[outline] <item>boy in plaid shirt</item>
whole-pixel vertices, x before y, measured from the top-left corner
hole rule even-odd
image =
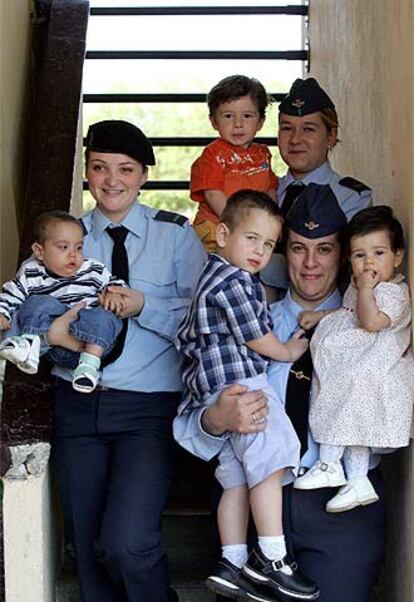
[[[217,229],[217,252],[211,255],[201,275],[193,302],[178,329],[176,345],[183,356],[183,380],[187,389],[178,413],[189,412],[196,407],[213,404],[224,387],[236,382],[254,389],[263,389],[271,401],[267,430],[250,434],[231,433],[224,441],[220,454],[216,476],[224,490],[218,509],[218,521],[223,550],[223,556],[215,572],[208,579],[207,584],[214,592],[231,597],[243,595],[243,579],[249,579],[248,567],[242,568],[247,559],[246,531],[250,505],[259,538],[258,543],[262,553],[273,562],[272,579],[279,593],[295,599],[315,600],[319,594],[315,585],[299,573],[296,566],[287,559],[282,523],[281,481],[285,468],[298,466],[299,459],[299,442],[292,425],[274,391],[269,387],[266,375],[268,359],[292,362],[299,358],[307,348],[308,342],[301,337],[304,331],[299,331],[285,344],[281,343],[272,332],[272,324],[263,288],[256,275],[267,265],[281,232],[282,220],[277,206],[267,194],[251,190],[240,190],[229,198]]]

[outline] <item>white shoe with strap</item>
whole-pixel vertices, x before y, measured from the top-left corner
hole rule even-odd
[[[29,374],[36,374],[38,370],[40,351],[40,337],[36,335],[23,334],[25,335],[9,337],[3,340],[0,345],[0,357],[16,365],[22,371]]]
[[[345,485],[347,481],[340,461],[334,462],[327,464],[318,460],[304,475],[296,478],[293,485],[294,489],[309,490],[330,487],[339,487]]]
[[[353,479],[350,479],[346,485],[340,489],[338,493],[327,503],[326,508],[327,512],[336,513],[353,509],[361,505],[367,505],[380,500],[372,484],[367,476],[360,476]]]

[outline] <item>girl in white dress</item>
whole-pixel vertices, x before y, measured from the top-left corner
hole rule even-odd
[[[320,445],[320,457],[310,470],[295,481],[294,488],[307,489],[342,486],[338,493],[327,503],[327,512],[340,512],[377,501],[378,497],[368,477],[370,448],[397,448],[407,446],[410,438],[414,393],[414,362],[410,344],[411,305],[408,287],[398,272],[404,253],[404,237],[401,225],[388,206],[377,206],[362,210],[353,217],[348,226],[349,254],[353,274],[352,281],[344,295],[342,308],[332,312],[306,312],[302,314],[301,327],[310,328],[321,320],[311,341],[311,349],[315,375],[311,401],[310,424],[313,437]]]

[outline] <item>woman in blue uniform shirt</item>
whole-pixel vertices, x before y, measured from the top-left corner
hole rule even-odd
[[[87,395],[72,390],[70,372],[55,366],[56,382],[53,449],[65,518],[74,547],[82,602],[167,602],[178,599],[170,588],[166,555],[161,540],[160,520],[174,473],[175,455],[171,426],[181,394],[181,362],[173,344],[176,328],[192,297],[205,257],[205,252],[185,217],[156,209],[135,202],[148,175],[148,166],[155,163],[151,145],[141,130],[124,121],[103,121],[89,127],[86,146],[86,173],[90,190],[98,206],[82,220],[85,226],[84,255],[100,259],[116,272],[126,270],[130,289],[121,289],[124,305],[121,317],[127,319],[126,340],[102,371],[100,381],[95,391]],[[55,321],[48,335],[51,343],[69,347],[74,344],[66,328],[76,310]]]
[[[304,491],[292,488],[292,483],[287,482],[283,489],[284,530],[292,553],[303,573],[317,584],[320,590],[319,602],[370,602],[384,557],[386,529],[386,506],[384,484],[378,465],[380,459],[373,449],[370,460],[370,478],[380,492],[380,500],[374,504],[338,514],[326,513],[326,504],[332,495],[332,490],[327,488]],[[304,310],[330,310],[341,306],[341,297],[336,285],[345,252],[343,230],[346,219],[331,191],[322,185],[319,192],[309,187],[303,191],[286,219],[287,230],[286,253],[290,284],[287,293],[283,299],[271,305],[271,313],[274,324],[273,331],[282,341],[288,340],[299,327],[300,313]],[[245,392],[245,388],[235,384],[223,391],[214,404],[177,417],[174,422],[174,432],[181,445],[207,460],[215,456],[230,432],[253,433],[266,428],[267,403],[262,391]],[[301,471],[308,469],[318,455],[318,448],[308,428],[308,405],[312,374],[311,358],[305,354],[294,364],[283,362],[272,362],[268,371],[269,380],[283,403],[301,442]],[[255,586],[240,576],[240,588],[248,593],[245,599],[267,602],[273,599],[268,585],[262,583]],[[217,596],[217,601],[224,602],[224,598]]]
[[[296,79],[288,94],[279,104],[279,120],[278,143],[280,154],[289,169],[285,176],[280,178],[277,193],[277,200],[285,217],[295,199],[304,187],[311,183],[324,185],[329,184],[335,195],[339,205],[348,220],[358,211],[372,204],[372,192],[369,187],[353,178],[340,176],[331,167],[328,155],[338,142],[338,134],[339,122],[334,103],[314,78]],[[262,274],[264,284],[281,289],[286,289],[288,285],[284,257],[280,254],[276,253]]]

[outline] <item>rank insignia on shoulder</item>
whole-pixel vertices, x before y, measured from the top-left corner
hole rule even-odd
[[[183,227],[186,222],[188,221],[186,217],[180,214],[163,210],[159,210],[154,217],[154,220],[172,223]]]
[[[343,186],[351,189],[359,193],[361,193],[365,191],[369,191],[372,189],[371,188],[358,180],[348,176],[349,177],[344,177],[340,179],[338,183]]]

